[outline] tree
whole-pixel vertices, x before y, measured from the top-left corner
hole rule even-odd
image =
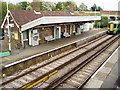
[[[28,2],[27,5],[26,10],[33,10],[33,8],[31,4],[33,3]]]
[[[42,2],[42,10],[53,11],[55,10],[55,5],[56,7],[55,3],[49,2]]]
[[[16,4],[9,3],[8,5],[8,9],[11,10],[15,10],[16,9],[17,10],[22,9]]]
[[[56,10],[63,10],[64,7],[63,2],[58,2],[56,5]]]
[[[29,3],[25,1],[18,3],[19,7],[20,6],[22,10],[26,10],[26,9],[29,5]]]
[[[97,21],[95,21],[95,26],[97,29],[100,23],[100,28],[107,27],[108,23],[108,18],[106,17],[101,17],[101,20]]]
[[[43,1],[38,2],[41,4],[39,4],[40,6],[40,10],[43,10],[43,6],[42,5]]]
[[[92,11],[99,11],[103,10],[99,5],[98,7],[95,3],[91,8]]]
[[[78,8],[75,2],[71,1],[67,1],[65,2],[64,3],[64,9],[68,11],[74,11],[78,10]]]
[[[0,15],[2,16],[2,20],[1,20],[2,22],[7,12],[7,7],[6,2],[0,2],[0,6],[1,10]]]
[[[92,11],[96,11],[97,9],[97,5],[95,3],[91,8]]]
[[[86,11],[87,10],[87,6],[83,3],[81,3],[79,7],[80,10],[82,11]]]
[[[1,9],[0,14],[2,17],[1,21],[3,21],[7,12],[7,6],[6,2],[0,2],[0,7]],[[8,3],[8,9],[10,10],[14,10],[17,9],[15,10],[22,9],[16,4]]]
[[[98,5],[97,11],[102,11],[103,9],[99,6]]]
[[[26,7],[26,10],[33,10],[33,9],[30,5]]]
[[[63,11],[75,11],[79,9],[77,6],[75,2],[71,1],[68,1],[64,2],[58,2],[56,5],[56,10]]]

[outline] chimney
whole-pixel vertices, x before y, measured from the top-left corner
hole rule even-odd
[[[33,0],[33,10],[38,11],[40,11],[40,7],[39,0]]]
[[[71,3],[69,7],[70,7],[70,11],[73,12],[74,10],[74,4]]]

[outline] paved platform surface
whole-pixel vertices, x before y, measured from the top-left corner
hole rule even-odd
[[[72,36],[69,38],[61,38],[61,39],[50,42],[43,44],[37,45],[39,46],[29,47],[25,49],[21,49],[12,51],[10,56],[9,56],[2,58],[2,62],[1,60],[0,63],[2,63],[2,66],[6,65],[19,60],[39,53],[45,52],[52,49],[57,48],[64,45],[77,41],[93,35],[95,35],[99,33],[107,31],[104,29],[100,29],[98,30],[92,30],[88,32],[85,32],[80,35],[76,36]]]
[[[111,57],[103,67],[90,79],[84,87],[85,88],[87,88],[87,90],[92,90],[93,88],[97,88],[94,90],[107,90],[105,89],[110,90],[120,90],[120,80],[119,82],[120,78],[120,46],[116,51],[116,53],[115,51]]]

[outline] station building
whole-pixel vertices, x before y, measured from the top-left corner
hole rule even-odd
[[[26,48],[27,47],[39,45],[42,43],[46,43],[48,41],[57,40],[57,39],[69,37],[72,38],[73,35],[77,35],[80,36],[81,32],[86,31],[87,31],[93,28],[94,21],[96,20],[100,20],[102,18],[99,16],[80,16],[75,13],[69,12],[48,11],[38,11],[40,12],[33,10],[11,10],[9,11],[8,11],[6,16],[1,26],[4,32],[4,37],[3,41],[4,41],[5,45],[4,47],[9,50],[13,49],[17,49],[22,47]]]

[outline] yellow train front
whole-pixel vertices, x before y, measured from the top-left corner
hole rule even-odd
[[[108,23],[108,27],[107,34],[116,34],[120,32],[120,21],[111,21]]]

